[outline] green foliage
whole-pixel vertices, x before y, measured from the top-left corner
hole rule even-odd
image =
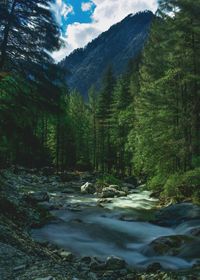
[[[121,180],[110,174],[104,174],[98,178],[96,182],[97,185],[99,186],[103,186],[116,185],[121,186],[122,183]]]
[[[165,175],[159,174],[155,176],[149,180],[148,184],[148,188],[151,190],[161,192],[163,188],[163,187],[165,184],[167,179]]]
[[[20,72],[27,70],[28,65],[28,74],[33,71],[34,66],[42,65],[42,66],[48,62],[52,62],[52,59],[49,53],[59,48],[60,44],[59,35],[59,28],[50,6],[55,1],[48,0],[32,1],[28,0],[12,1],[9,0],[5,1],[0,1],[0,24],[1,22],[0,31],[0,70],[4,68],[13,70],[14,67],[16,69]]]
[[[177,173],[170,176],[164,186],[164,195],[171,197],[172,197],[177,200],[182,200],[185,198],[194,198],[196,201],[200,199],[200,169],[196,167],[196,169],[188,171],[182,174],[181,173]]]

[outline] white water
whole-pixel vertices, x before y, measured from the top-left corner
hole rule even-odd
[[[57,220],[46,225],[42,229],[33,230],[32,234],[35,239],[39,241],[47,240],[80,256],[96,256],[103,259],[110,255],[114,255],[125,259],[128,264],[133,265],[139,268],[146,268],[150,263],[159,262],[164,268],[171,269],[178,269],[191,267],[197,259],[200,259],[200,254],[197,253],[193,256],[190,248],[183,248],[184,252],[183,256],[177,256],[150,254],[145,254],[145,249],[148,249],[152,241],[162,236],[185,235],[189,235],[192,229],[198,228],[200,224],[199,219],[186,221],[173,227],[164,227],[148,222],[147,217],[152,214],[158,201],[149,197],[150,192],[132,193],[129,197],[115,198],[109,203],[105,203],[100,208],[97,204],[97,199],[93,197],[74,195],[68,196],[65,201],[68,206],[72,210],[65,210],[51,211]],[[194,241],[199,244],[200,240],[198,239]],[[168,218],[173,219],[173,217]]]

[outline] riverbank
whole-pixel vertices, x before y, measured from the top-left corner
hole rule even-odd
[[[4,280],[11,279],[23,280],[27,279],[34,280],[42,279],[71,280],[98,279],[109,280],[116,279],[120,280],[131,279],[194,279],[198,279],[199,275],[199,266],[195,264],[189,269],[182,269],[177,272],[164,272],[159,262],[151,263],[145,270],[140,271],[129,265],[121,258],[110,258],[103,260],[100,258],[96,258],[91,255],[81,256],[64,248],[55,242],[51,242],[44,239],[34,241],[31,235],[33,231],[43,228],[43,225],[59,223],[64,217],[55,218],[54,212],[62,214],[62,210],[66,215],[66,209],[75,217],[66,221],[72,229],[72,225],[79,230],[84,227],[85,222],[76,217],[77,213],[84,214],[83,217],[88,217],[85,212],[85,207],[89,204],[97,202],[95,197],[90,198],[88,203],[87,194],[80,202],[80,190],[82,185],[87,182],[94,179],[92,175],[88,174],[75,174],[69,173],[64,176],[50,175],[48,170],[44,171],[40,174],[33,170],[17,169],[19,170],[6,170],[1,172],[0,183],[0,206],[1,210],[0,219],[0,279]],[[169,253],[170,246],[176,251],[179,242],[179,250],[182,245],[182,239],[174,240],[174,246],[172,240],[161,240],[163,245],[161,250],[165,250],[165,254]],[[119,203],[119,198],[114,198],[111,204],[108,197],[108,201],[101,201],[99,208],[104,210],[110,208],[108,212],[113,213],[113,203]],[[127,224],[129,229],[131,221],[131,215],[126,214],[116,218],[115,225],[121,220]],[[166,212],[160,211],[160,217],[157,217],[157,223],[166,222],[165,227],[169,226],[169,219],[167,219]],[[105,220],[108,221],[108,216],[104,217],[105,212],[100,216],[105,230]],[[145,218],[149,222],[152,218],[149,211],[145,211]],[[142,217],[140,212],[137,220],[141,222]],[[192,220],[197,220],[198,212],[194,218],[194,210]],[[178,223],[180,215],[173,219]],[[156,205],[156,201],[152,198],[152,204]],[[198,238],[199,234],[197,230],[194,234]],[[86,252],[88,250],[90,241],[86,246]],[[72,198],[76,192],[79,196]],[[125,199],[126,203],[130,203],[130,200]],[[59,233],[58,227],[55,233]],[[112,238],[118,237],[114,234]],[[74,238],[74,231],[71,236]],[[153,243],[154,247],[158,244]],[[136,192],[133,197],[137,196]]]

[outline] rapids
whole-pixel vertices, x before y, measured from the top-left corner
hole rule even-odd
[[[123,258],[130,265],[142,270],[152,263],[159,262],[166,269],[174,270],[192,267],[198,261],[200,261],[200,251],[196,248],[200,248],[200,231],[200,208],[189,203],[184,203],[171,206],[160,210],[156,207],[159,201],[150,197],[150,192],[146,191],[134,191],[126,197],[114,198],[99,204],[98,199],[94,196],[75,194],[52,194],[52,198],[64,202],[63,209],[51,211],[51,214],[56,218],[41,228],[32,230],[32,237],[39,242],[47,241],[67,250],[79,256],[95,256],[103,260],[110,255],[114,255]],[[168,238],[180,236],[189,242],[181,242],[173,252],[169,248],[163,252],[157,251],[153,246],[154,241],[161,240],[162,236],[166,241],[164,249],[169,242]],[[159,247],[164,245],[162,240]]]

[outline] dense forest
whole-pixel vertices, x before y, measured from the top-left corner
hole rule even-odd
[[[59,48],[62,44],[59,38],[59,29],[49,9],[46,9],[49,1],[17,0],[11,1],[0,1],[0,157],[0,167],[15,165],[34,167],[54,166],[57,171],[72,170],[93,170],[114,175],[118,177],[135,176],[140,182],[147,182],[147,187],[177,199],[181,199],[192,196],[195,201],[199,199],[200,193],[199,185],[200,177],[200,36],[200,2],[187,0],[159,0],[159,7],[152,25],[148,41],[143,51],[136,59],[130,60],[125,73],[119,77],[114,76],[111,64],[104,74],[101,84],[101,89],[97,92],[95,87],[91,85],[87,103],[79,92],[68,89],[65,83],[65,73],[54,64],[50,54],[54,50]]]

